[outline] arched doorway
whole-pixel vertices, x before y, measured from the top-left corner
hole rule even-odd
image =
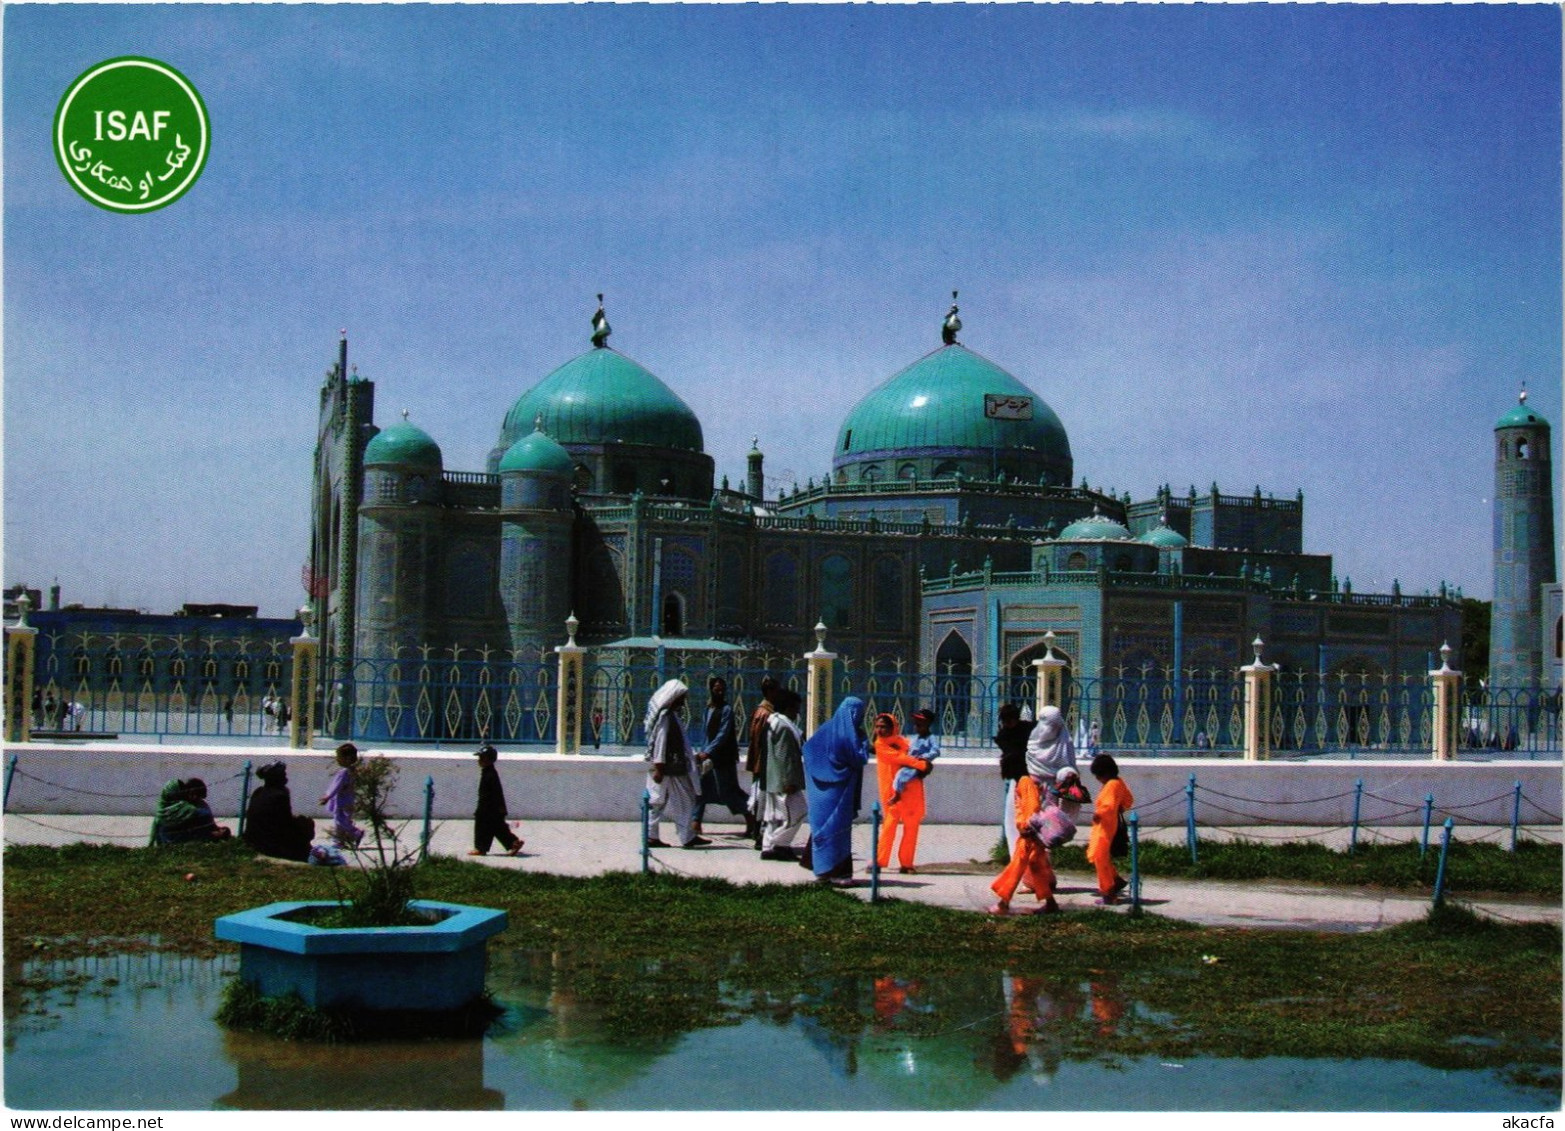
[[[679,593],[669,593],[664,596],[660,621],[661,626],[660,635],[664,637],[678,638],[684,636],[684,599]]]
[[[966,734],[969,728],[969,715],[973,704],[972,685],[973,660],[971,647],[958,631],[952,629],[942,641],[935,655],[934,692],[934,705],[939,733],[947,734]]]

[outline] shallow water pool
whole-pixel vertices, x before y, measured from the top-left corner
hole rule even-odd
[[[10,1108],[64,1110],[309,1109],[732,1110],[867,1109],[871,1110],[1444,1111],[1559,1110],[1559,1077],[1535,1087],[1502,1070],[1442,1070],[1406,1061],[1082,1055],[1074,1038],[1089,1026],[1111,1035],[1124,1025],[1160,1023],[1108,983],[1061,984],[1007,973],[955,977],[939,985],[889,978],[837,981],[821,988],[835,1007],[829,1027],[796,1002],[736,998],[738,1022],[645,1041],[609,1039],[592,1008],[577,1004],[562,964],[533,956],[496,957],[489,984],[508,1013],[484,1039],[321,1046],[226,1031],[211,1020],[238,963],[148,956],[13,965],[6,970],[5,1099]]]

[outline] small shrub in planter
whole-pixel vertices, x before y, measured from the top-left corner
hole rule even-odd
[[[484,992],[487,938],[507,928],[504,911],[413,899],[417,851],[403,852],[387,809],[396,780],[396,767],[382,757],[361,764],[355,813],[368,824],[366,843],[356,848],[356,892],[339,891],[338,901],[276,903],[222,917],[215,924],[217,937],[241,944],[239,983],[218,1018],[232,1027],[259,1028],[285,1036],[343,1039],[352,1036],[430,1035],[479,1031],[497,1014]]]

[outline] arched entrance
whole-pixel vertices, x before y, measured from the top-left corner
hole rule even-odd
[[[973,660],[971,647],[958,631],[952,630],[942,641],[935,655],[934,709],[939,732],[945,734],[966,734],[969,728],[969,715],[973,704],[972,687]]]

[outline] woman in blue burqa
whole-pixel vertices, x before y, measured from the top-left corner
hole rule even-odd
[[[848,879],[852,877],[851,826],[859,807],[862,774],[868,751],[863,725],[865,706],[860,698],[845,698],[834,715],[805,742],[803,750],[809,823],[811,866],[818,880],[825,882]]]

